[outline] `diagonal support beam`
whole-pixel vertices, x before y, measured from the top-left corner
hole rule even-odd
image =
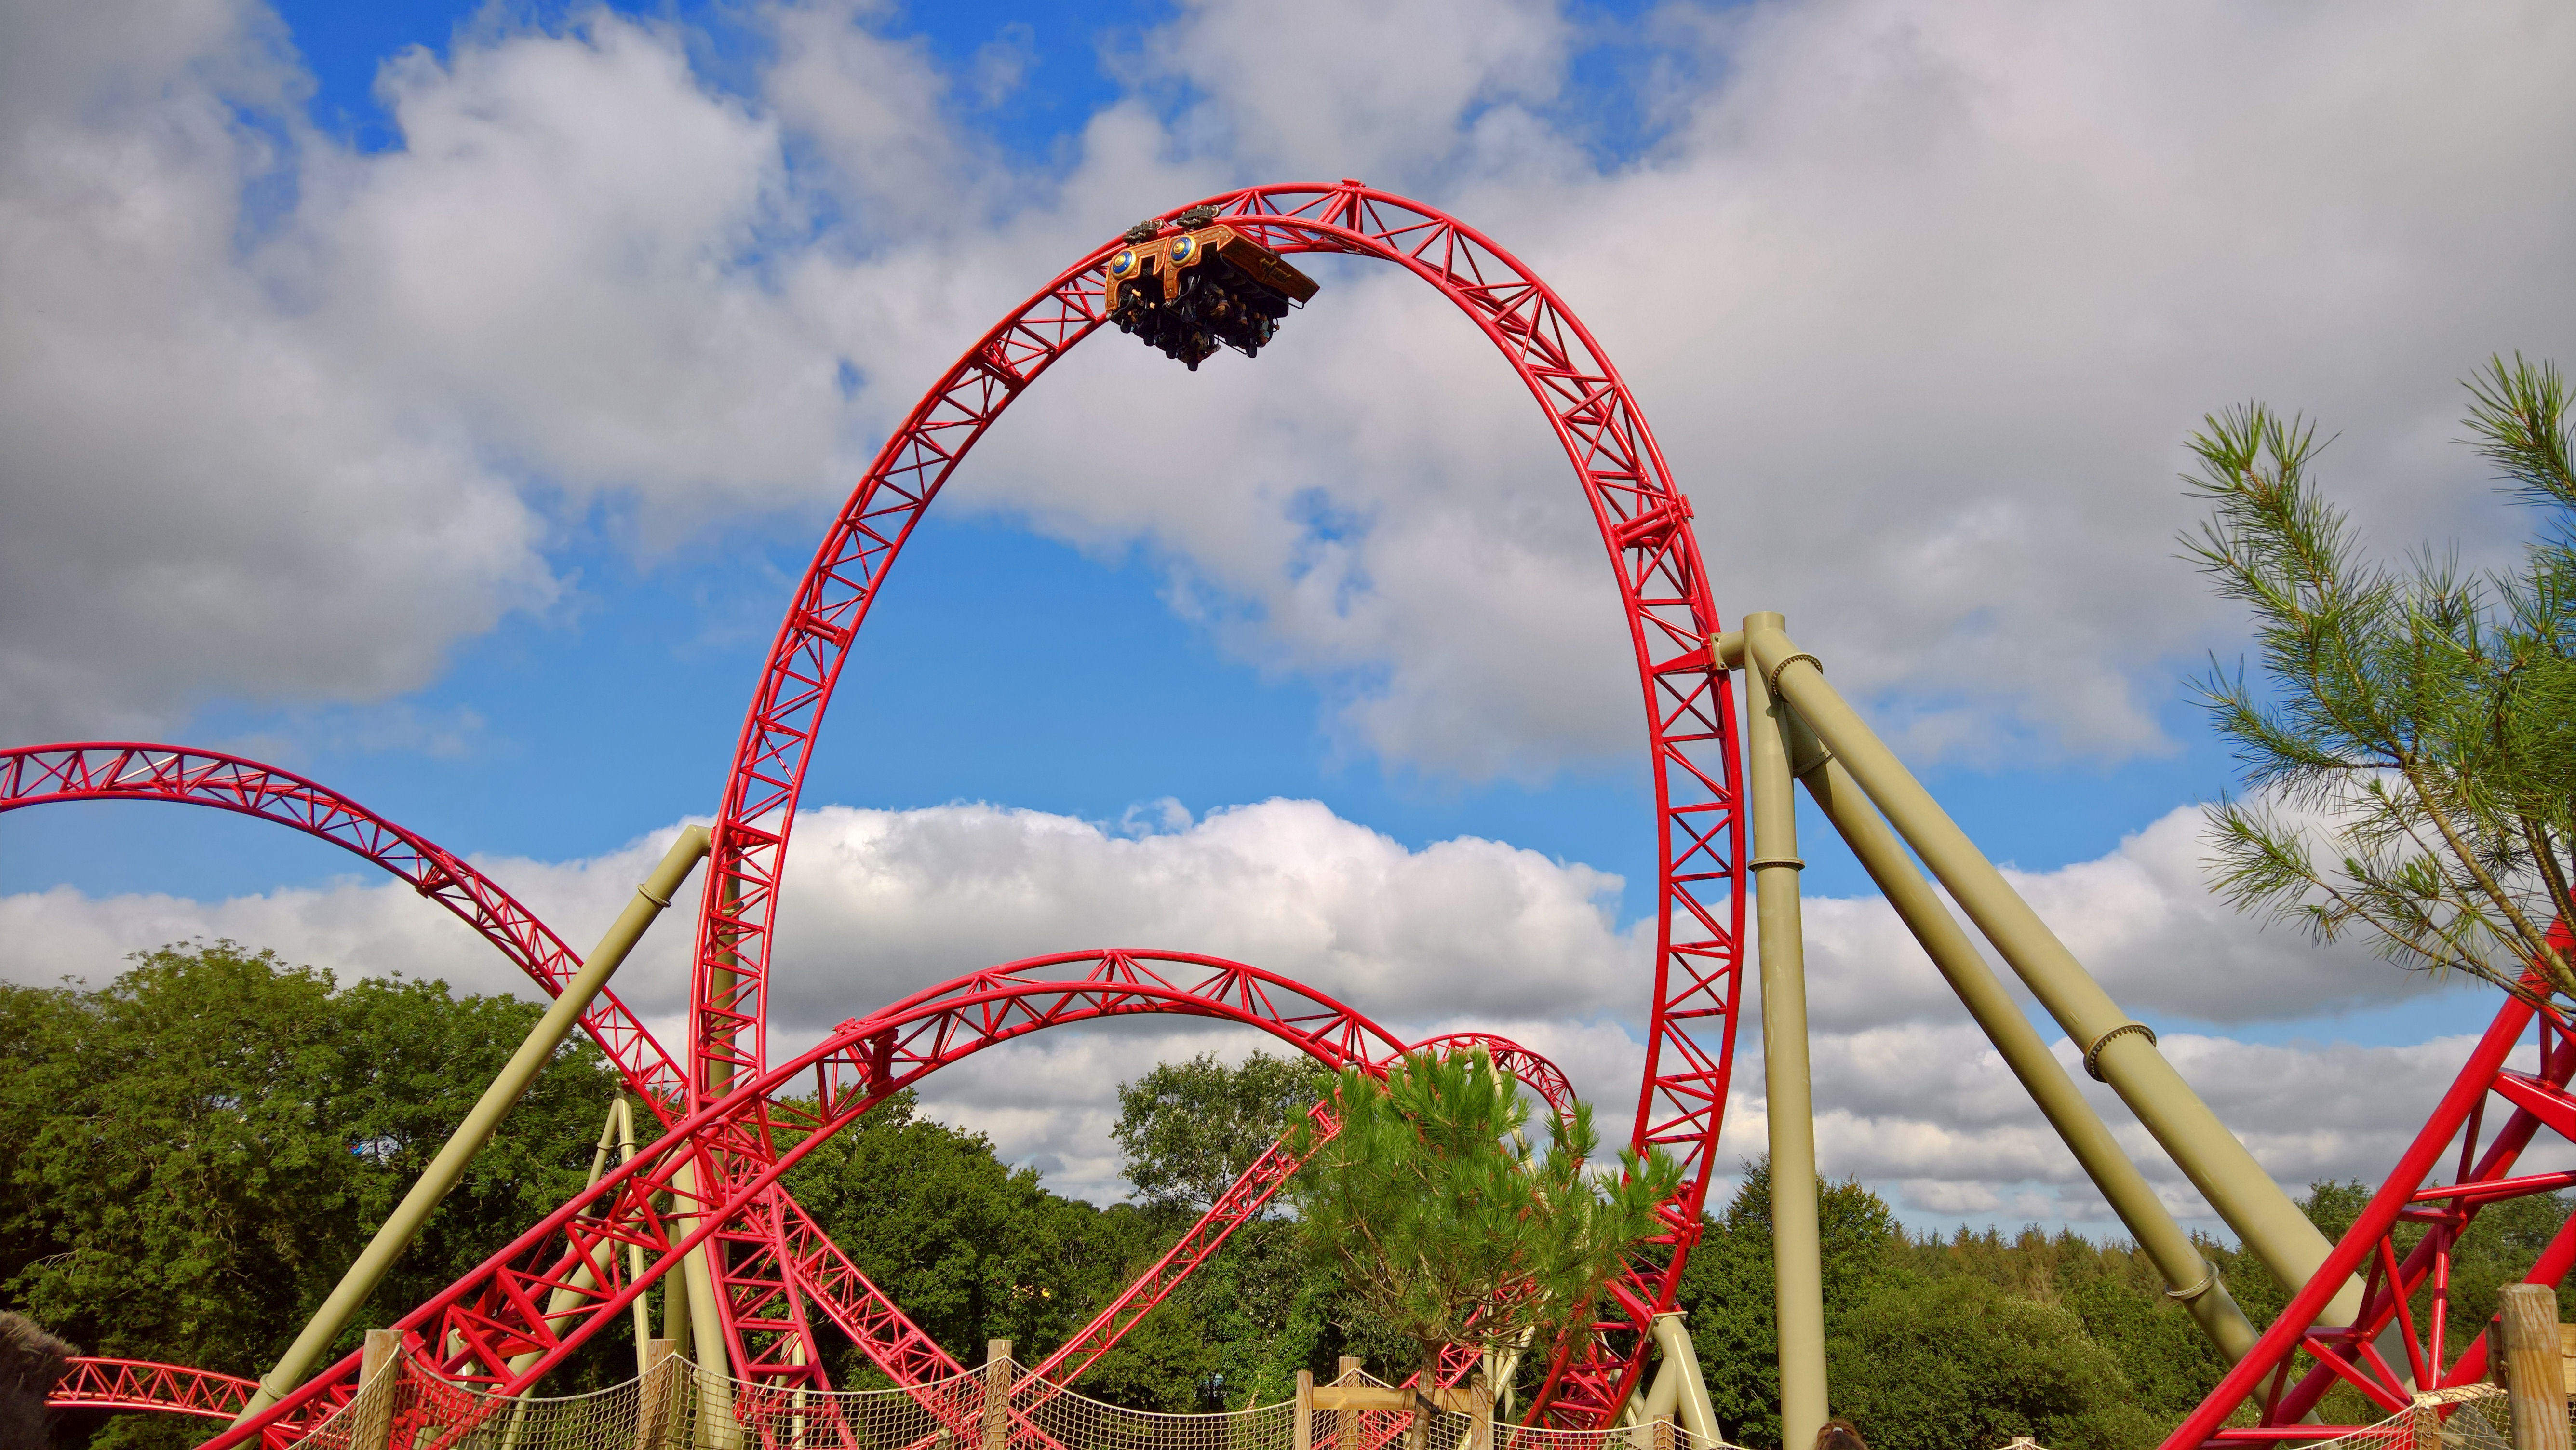
[[[2283,1284],[2306,1284],[2326,1262],[2333,1248],[2157,1049],[2152,1032],[2126,1015],[1880,739],[1825,680],[1818,662],[1775,626],[1743,630],[1736,649],[1823,743],[2084,1053],[2087,1069],[2114,1089],[2231,1228]],[[2327,1317],[2348,1324],[2361,1312],[2361,1286],[2349,1280],[2337,1286]]]
[[[1844,767],[1809,736],[1804,752],[1797,748],[1800,724],[1793,731],[1792,760],[1809,792],[2136,1241],[2146,1249],[2167,1282],[2168,1297],[2182,1302],[2206,1335],[2234,1362],[2251,1349],[2258,1335],[2215,1270],[2189,1239],[2063,1068]]]
[[[702,827],[687,826],[569,984],[565,987],[424,1172],[246,1404],[234,1424],[237,1428],[305,1381],[326,1350],[369,1297],[506,1115],[560,1048],[598,993],[708,850],[709,833]]]

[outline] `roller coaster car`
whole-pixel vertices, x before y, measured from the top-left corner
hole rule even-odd
[[[1121,246],[1105,266],[1110,322],[1194,370],[1222,344],[1253,357],[1274,335],[1279,321],[1314,295],[1318,285],[1266,246],[1222,223]]]

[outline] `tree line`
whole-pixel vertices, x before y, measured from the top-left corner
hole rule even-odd
[[[258,1375],[284,1346],[539,1014],[532,1004],[401,979],[348,982],[225,942],[152,951],[105,987],[0,988],[0,1303],[94,1352]],[[1030,1359],[1060,1343],[1156,1258],[1330,1080],[1309,1064],[1258,1054],[1235,1066],[1204,1057],[1161,1065],[1123,1087],[1117,1135],[1137,1200],[1103,1207],[1052,1192],[1034,1171],[1002,1162],[988,1139],[926,1117],[910,1093],[898,1094],[793,1170],[792,1190],[857,1263],[933,1337],[969,1365],[998,1337]],[[2065,1232],[1911,1234],[1868,1187],[1845,1181],[1822,1192],[1833,1403],[1882,1450],[1954,1450],[2029,1435],[2056,1450],[2146,1450],[2206,1392],[2224,1369],[2142,1255]],[[1084,1392],[1141,1410],[1224,1410],[1286,1398],[1299,1368],[1328,1378],[1346,1353],[1395,1378],[1420,1350],[1276,1209],[1242,1226],[1227,1248],[1085,1377]],[[593,1048],[569,1045],[515,1110],[343,1344],[440,1288],[578,1189],[618,1082]],[[1748,1447],[1778,1443],[1768,1179],[1754,1162],[1730,1201],[1707,1216],[1680,1295],[1723,1429]],[[2490,1207],[2461,1244],[2453,1322],[2477,1325],[2568,1213],[2568,1201],[2541,1196]],[[65,1417],[56,1443],[120,1450],[195,1444],[211,1422],[130,1414]],[[621,1316],[561,1372],[560,1391],[612,1383],[633,1373],[631,1333]],[[2263,1323],[2287,1296],[2250,1257],[2205,1244],[2250,1315]],[[2305,1207],[2332,1236],[2367,1197],[2362,1184],[2318,1184]],[[853,1346],[833,1340],[825,1357],[837,1385],[884,1384]]]

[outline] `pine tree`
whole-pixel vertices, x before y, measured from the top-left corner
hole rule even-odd
[[[2512,571],[2462,572],[2450,555],[2422,549],[2402,569],[2369,559],[2346,513],[2326,500],[2309,475],[2320,446],[2313,425],[2252,403],[2209,418],[2190,446],[2201,467],[2186,480],[2213,513],[2183,544],[2218,593],[2251,609],[2262,665],[2259,681],[2215,666],[2195,683],[2219,733],[2235,750],[2247,795],[2223,800],[2210,810],[2217,887],[2239,908],[2303,925],[2323,942],[2354,935],[2399,965],[2435,973],[2465,972],[2515,992],[2529,965],[2550,990],[2576,997],[2571,958],[2547,940],[2553,920],[2576,918],[2569,857],[2576,840],[2576,488],[2566,386],[2556,367],[2515,357],[2469,379],[2468,441],[2546,521]]]
[[[1550,1113],[1544,1155],[1532,1147],[1517,1081],[1480,1047],[1467,1054],[1408,1053],[1380,1083],[1354,1068],[1342,1073],[1334,1093],[1341,1131],[1311,1158],[1289,1188],[1312,1253],[1341,1267],[1349,1292],[1361,1309],[1413,1343],[1424,1384],[1434,1381],[1440,1349],[1451,1344],[1489,1350],[1524,1343],[1547,1347],[1590,1318],[1595,1302],[1628,1253],[1664,1228],[1656,1209],[1678,1186],[1680,1167],[1660,1151],[1648,1159],[1623,1149],[1618,1176],[1595,1174],[1584,1163],[1597,1144],[1588,1107],[1577,1105],[1571,1124]],[[1302,1151],[1313,1148],[1314,1129],[1301,1117],[1291,1142]],[[1417,1414],[1416,1443],[1427,1427]]]

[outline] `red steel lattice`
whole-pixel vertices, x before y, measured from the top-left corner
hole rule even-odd
[[[1140,1014],[1180,1014],[1257,1026],[1331,1067],[1382,1065],[1401,1045],[1358,1012],[1286,979],[1239,963],[1178,952],[1110,951],[1049,956],[976,973],[842,1025],[828,1040],[691,1114],[457,1284],[397,1322],[409,1353],[442,1379],[516,1395],[537,1382],[596,1329],[621,1317],[633,1299],[690,1251],[766,1203],[784,1171],[887,1095],[977,1051],[1053,1027]],[[353,1393],[359,1356],[352,1354],[250,1421],[207,1442],[216,1450],[265,1434],[270,1445],[288,1444],[307,1410]],[[644,1272],[629,1278],[625,1249],[644,1250]]]
[[[1545,412],[1593,509],[1627,612],[1649,729],[1658,824],[1657,940],[1646,1064],[1631,1142],[1673,1150],[1687,1169],[1660,1243],[1638,1257],[1614,1294],[1619,1310],[1558,1379],[1553,1417],[1564,1423],[1604,1424],[1617,1415],[1647,1351],[1652,1313],[1669,1306],[1704,1203],[1731,1068],[1740,980],[1742,826],[1731,690],[1709,651],[1719,623],[1690,523],[1691,512],[1618,372],[1556,293],[1491,241],[1435,209],[1349,181],[1249,189],[1206,199],[1219,218],[1279,253],[1335,251],[1394,262],[1446,295],[1506,357]],[[693,1083],[703,1096],[759,1071],[764,1061],[771,950],[783,860],[814,742],[855,635],[916,522],[968,452],[1016,396],[1104,321],[1102,266],[1115,241],[1096,247],[978,340],[905,417],[834,520],[782,623],[745,722],[713,834],[711,877],[697,934],[690,1044]]]
[[[2331,1438],[2361,1427],[2304,1422],[2335,1386],[2349,1386],[2383,1417],[2409,1410],[2417,1393],[2477,1383],[2487,1377],[2489,1350],[2484,1325],[2461,1325],[2449,1313],[2450,1270],[2455,1246],[2483,1208],[2500,1201],[2576,1188],[2576,1172],[2515,1173],[2516,1166],[2543,1128],[2576,1144],[2576,1098],[2567,1087],[2576,1073],[2576,1028],[2560,1008],[2540,1002],[2549,987],[2535,974],[2523,980],[2533,999],[2508,998],[2403,1156],[2319,1270],[2204,1402],[2164,1441],[2164,1450]],[[2576,1217],[2569,1218],[2521,1280],[2555,1287],[2576,1264]],[[2363,1314],[2352,1326],[2319,1323],[2336,1290],[2357,1274],[2364,1278]],[[2537,1070],[2526,1074],[2505,1065],[2527,1031],[2537,1039]],[[2259,1412],[2253,1426],[2224,1428],[2225,1420],[2250,1401]],[[2395,1237],[2401,1224],[2422,1226],[2423,1234],[2402,1256]],[[2487,1134],[2491,1100],[2500,1100],[2504,1119]],[[2550,933],[2562,950],[2571,944],[2565,922]],[[2435,1181],[2447,1156],[2455,1160],[2449,1182]]]
[[[1688,1168],[1660,1245],[1638,1256],[1614,1294],[1621,1313],[1553,1378],[1560,1421],[1600,1423],[1616,1414],[1646,1350],[1650,1314],[1670,1303],[1706,1191],[1732,1057],[1743,903],[1735,886],[1742,845],[1731,696],[1708,651],[1718,625],[1681,495],[1617,372],[1555,295],[1483,236],[1424,207],[1347,181],[1338,187],[1270,187],[1213,202],[1237,228],[1282,252],[1336,251],[1391,260],[1439,288],[1499,347],[1548,414],[1600,526],[1628,614],[1652,743],[1659,826],[1658,946],[1647,1060],[1632,1142],[1676,1148]],[[1101,322],[1099,264],[1114,243],[1078,263],[973,347],[890,440],[827,536],[774,645],[728,784],[698,933],[686,1104],[702,1109],[765,1062],[766,990],[778,873],[815,731],[865,610],[920,512],[1011,397]],[[790,1353],[810,1299],[901,1383],[954,1371],[954,1363],[907,1322],[773,1185],[776,1145],[764,1127],[708,1139],[707,1183],[762,1185],[695,1234],[714,1241],[721,1318],[745,1374],[819,1383],[819,1355]],[[578,961],[525,912],[468,889],[447,903],[555,988]],[[305,802],[337,803],[312,783],[226,757],[256,789],[271,776],[289,785],[273,818],[340,840],[296,815]],[[614,1057],[660,1090],[645,1096],[667,1119],[677,1112],[657,1044],[610,1026],[620,1043],[647,1045]],[[619,1203],[599,1230],[610,1237],[650,1238],[660,1230],[613,1215],[643,1209]],[[442,876],[370,854],[434,895],[448,888]],[[483,1344],[474,1325],[459,1323],[444,1343]],[[422,862],[453,859],[402,836]],[[112,786],[126,778],[121,764],[97,776]]]
[[[49,1407],[63,1409],[155,1410],[231,1421],[238,1415],[257,1387],[253,1380],[208,1371],[147,1361],[87,1356],[72,1359],[46,1399]]]

